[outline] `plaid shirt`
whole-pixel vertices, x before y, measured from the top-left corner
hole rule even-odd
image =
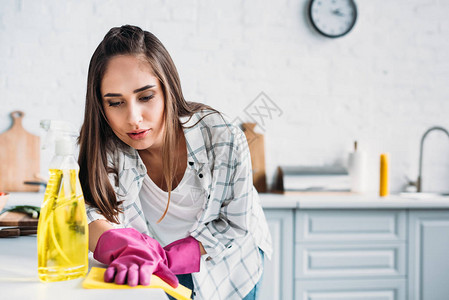
[[[226,121],[216,112],[207,116],[192,128],[184,128],[188,154],[188,165],[201,179],[201,187],[204,191],[204,200],[203,209],[197,220],[192,224],[190,235],[201,242],[207,253],[201,257],[201,271],[192,274],[196,293],[195,299],[241,299],[246,296],[260,279],[262,272],[262,259],[259,252],[259,247],[269,259],[272,251],[270,234],[257,192],[253,186],[250,155],[245,135],[238,127]],[[124,151],[117,149],[109,160],[119,172],[119,185],[115,187],[118,200],[123,200],[124,213],[119,216],[120,223],[117,227],[132,227],[153,237],[152,231],[143,214],[139,194],[144,177],[147,171],[136,150],[130,148]],[[203,116],[209,112],[205,111],[193,115],[190,119],[182,118],[181,122],[187,122],[183,127],[188,127],[196,123]],[[105,218],[92,207],[87,207],[88,222]],[[110,183],[114,183],[113,177]]]

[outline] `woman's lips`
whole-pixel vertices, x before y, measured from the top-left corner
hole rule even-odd
[[[142,139],[149,133],[150,129],[146,130],[140,130],[128,133],[127,133],[130,138],[134,140],[138,140]]]

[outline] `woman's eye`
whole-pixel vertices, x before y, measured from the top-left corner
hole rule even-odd
[[[155,96],[153,95],[150,95],[142,97],[139,99],[144,102],[148,102],[150,100]]]
[[[116,107],[120,106],[122,102],[111,102],[113,101],[109,102],[109,106],[112,107]]]

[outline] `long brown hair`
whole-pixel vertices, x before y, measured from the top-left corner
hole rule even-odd
[[[175,176],[176,167],[173,153],[181,131],[182,125],[178,118],[184,116],[191,116],[196,112],[207,109],[217,114],[217,111],[206,105],[200,103],[188,102],[184,99],[177,70],[168,52],[163,45],[153,34],[135,26],[125,25],[110,29],[95,51],[90,61],[88,76],[84,120],[78,141],[80,148],[80,152],[78,161],[80,166],[80,180],[86,202],[100,211],[108,221],[118,223],[118,215],[121,211],[117,197],[108,177],[111,173],[115,174],[116,184],[118,180],[118,171],[108,166],[107,153],[124,144],[115,135],[109,125],[102,105],[101,82],[111,58],[118,55],[125,55],[144,56],[150,65],[155,76],[159,79],[165,100],[164,109],[165,130],[162,150],[163,170],[163,177],[168,190],[167,206],[164,213],[158,222],[162,220],[166,214],[169,206],[173,180]]]

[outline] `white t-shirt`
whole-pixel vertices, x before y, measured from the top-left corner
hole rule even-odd
[[[149,225],[150,230],[154,237],[163,247],[174,241],[187,237],[190,233],[191,227],[198,218],[198,214],[202,212],[202,207],[206,199],[204,189],[202,189],[198,177],[188,166],[181,181],[178,185],[171,193],[170,204],[166,216],[158,225],[157,222],[165,211],[168,199],[168,193],[160,189],[151,179],[146,173],[139,196],[141,200],[142,208],[145,218]]]

